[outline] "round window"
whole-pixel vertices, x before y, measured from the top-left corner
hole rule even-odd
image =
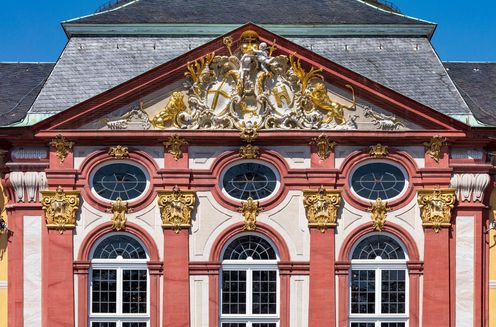
[[[375,162],[363,165],[357,168],[351,175],[351,190],[357,195],[368,200],[375,200],[378,198],[385,200],[390,200],[399,196],[403,193],[407,186],[407,177],[403,170],[395,165],[383,162]]]
[[[107,164],[96,169],[94,173],[92,174],[91,183],[92,190],[100,197],[104,199],[113,201],[119,198],[126,201],[135,199],[141,196],[145,191],[148,185],[148,179],[144,169],[134,164],[123,162]]]
[[[246,200],[250,197],[255,200],[259,200],[267,198],[275,192],[279,183],[279,179],[274,169],[264,164],[253,162],[244,162],[230,167],[223,173],[221,180],[221,184],[224,192],[231,197],[238,200]]]

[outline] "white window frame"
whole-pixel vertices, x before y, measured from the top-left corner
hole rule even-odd
[[[355,244],[350,252],[350,257],[352,256],[358,244],[365,239],[372,236],[379,235],[387,236],[395,240],[402,248],[405,259],[388,260],[388,259],[377,258],[374,260],[368,260],[352,259],[349,272],[348,293],[348,307],[349,327],[353,323],[374,323],[374,327],[381,327],[381,323],[393,322],[404,323],[405,327],[409,327],[409,298],[410,294],[409,285],[409,276],[407,266],[408,257],[407,252],[403,244],[398,238],[393,235],[384,233],[370,233],[358,240]],[[375,314],[364,314],[352,313],[351,299],[352,291],[352,270],[371,270],[375,271]],[[382,272],[386,270],[401,270],[405,271],[405,313],[401,314],[381,313],[382,303],[382,294],[381,290],[382,282]]]
[[[147,259],[124,259],[121,257],[114,259],[92,259],[88,277],[88,287],[89,297],[88,308],[88,322],[91,327],[93,322],[116,322],[116,327],[122,327],[122,324],[128,322],[139,322],[146,323],[146,327],[150,327],[150,275],[147,263],[149,258],[147,253]],[[122,300],[123,270],[146,270],[147,284],[146,313],[132,314],[122,313]],[[116,313],[93,313],[92,309],[93,297],[93,270],[116,270]],[[107,236],[102,238],[93,248],[91,252],[91,258],[95,249],[101,242],[110,237],[117,235],[125,235],[138,241],[146,252],[146,249],[140,241],[131,235],[126,233],[112,233]]]
[[[244,323],[248,327],[252,327],[252,323],[274,323],[278,327],[280,326],[280,277],[278,265],[279,257],[276,248],[270,240],[258,234],[248,233],[244,233],[229,240],[221,253],[221,259],[227,247],[238,238],[248,235],[257,236],[267,241],[272,247],[276,255],[276,260],[254,260],[250,257],[245,260],[223,260],[219,274],[219,293],[218,291],[219,305],[218,311],[219,317],[219,327],[224,323]],[[246,314],[222,314],[222,288],[223,282],[222,277],[224,271],[246,271]],[[252,314],[252,307],[253,271],[276,271],[276,286],[276,314]]]

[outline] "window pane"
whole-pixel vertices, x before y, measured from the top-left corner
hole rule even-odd
[[[244,323],[224,323],[223,322],[222,327],[246,327],[246,324]]]
[[[92,322],[91,326],[94,327],[116,327],[116,323],[114,322]]]
[[[405,291],[405,278],[406,272],[403,270],[382,270],[382,300],[381,313],[405,313],[406,292]]]
[[[405,255],[403,250],[399,243],[392,238],[388,236],[384,235],[372,235],[362,240],[356,247],[352,255],[352,259],[373,260],[379,257],[385,260],[401,259],[405,259]]]
[[[365,322],[358,322],[354,323],[351,323],[351,327],[375,327],[375,323]]]
[[[276,324],[274,323],[255,323],[251,325],[254,327],[276,327]]]
[[[92,275],[92,313],[116,313],[116,270],[93,270]]]
[[[384,200],[390,199],[400,194],[406,186],[405,176],[399,168],[393,165],[385,163],[371,163],[360,167],[354,172],[351,178],[351,188],[360,196],[370,200],[374,200],[381,197]]]
[[[143,170],[133,165],[122,163],[117,163],[104,166],[96,171],[93,177],[93,187],[96,193],[102,197],[109,200],[115,200],[120,197],[123,200],[130,200],[138,197],[145,191],[147,184],[147,178]]]
[[[276,314],[277,300],[277,276],[276,271],[253,271],[253,276],[252,295],[253,299],[252,306],[252,314]],[[264,324],[259,326],[265,326]]]
[[[246,314],[246,271],[222,271],[222,314]]]
[[[405,327],[405,323],[401,322],[383,322],[382,324],[381,322],[381,327]]]
[[[147,275],[146,270],[123,270],[123,292],[122,307],[123,313],[147,313],[147,305],[146,301],[147,297]]]
[[[122,327],[146,327],[146,322],[123,322],[122,325]]]
[[[231,196],[237,199],[246,200],[250,197],[255,200],[262,199],[270,196],[275,191],[277,184],[277,177],[274,171],[266,165],[251,162],[236,165],[228,169],[223,176],[222,185],[225,191]]]
[[[275,260],[276,256],[275,252],[271,245],[264,239],[260,237],[253,235],[247,235],[238,238],[232,241],[227,248],[224,253],[223,260],[245,260],[250,257],[256,260]]]
[[[113,235],[103,240],[96,248],[93,255],[93,259],[116,259],[119,255],[124,259],[147,259],[146,254],[144,249],[137,240],[131,237],[124,235]]]
[[[357,313],[362,314],[371,313],[375,313],[375,270],[352,270],[351,287],[351,313]]]

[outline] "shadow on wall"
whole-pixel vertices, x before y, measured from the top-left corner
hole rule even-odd
[[[2,261],[6,252],[7,248],[9,233],[8,229],[4,231],[0,231],[0,261]],[[0,186],[0,218],[4,219],[6,222],[7,220],[6,210],[7,198],[1,185]]]

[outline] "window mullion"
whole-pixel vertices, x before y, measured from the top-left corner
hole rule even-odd
[[[375,296],[376,306],[375,304],[376,309],[375,311],[376,315],[381,315],[382,311],[382,277],[381,270],[382,269],[378,268],[376,270],[376,274],[375,278],[376,286],[375,290],[376,292],[376,298]]]
[[[252,276],[253,270],[251,269],[247,269],[246,279],[247,277],[246,286],[246,312],[247,316],[252,316],[253,306],[252,300],[253,296],[253,280]]]
[[[116,282],[117,284],[116,290],[117,292],[116,297],[117,301],[116,312],[117,314],[122,315],[123,314],[122,309],[122,293],[123,289],[122,287],[123,279],[122,272],[122,268],[117,268],[117,274],[116,272],[117,278]]]

